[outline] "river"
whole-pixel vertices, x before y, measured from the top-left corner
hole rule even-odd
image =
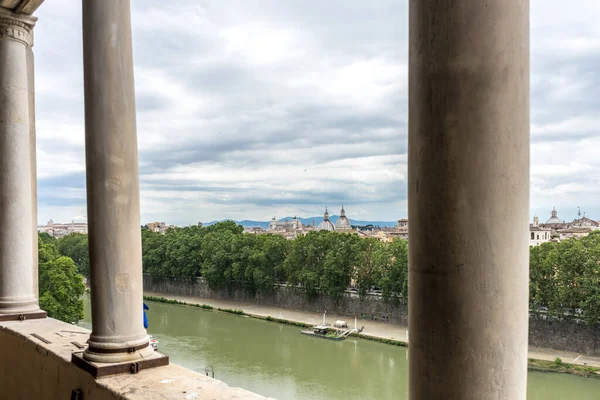
[[[297,327],[191,307],[153,302],[148,302],[149,333],[159,340],[160,351],[168,355],[172,362],[202,373],[209,364],[213,366],[216,378],[229,384],[281,400],[302,399],[327,400],[408,399],[407,377],[408,369],[407,353],[408,349],[360,339],[350,338],[340,343],[301,335]],[[600,379],[584,378],[563,374],[530,372],[528,376],[528,400],[598,400],[600,391]],[[85,318],[79,324],[91,330],[89,295],[85,296]]]

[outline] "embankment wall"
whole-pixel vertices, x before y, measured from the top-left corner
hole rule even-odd
[[[371,295],[361,300],[356,293],[346,292],[339,301],[335,301],[324,295],[318,295],[313,299],[309,300],[302,290],[278,285],[272,293],[252,295],[243,290],[212,290],[207,283],[199,279],[159,278],[144,275],[144,291],[158,293],[223,300],[228,300],[257,305],[270,306],[310,312],[326,312],[334,314],[359,317],[364,316],[369,319],[385,320],[391,323],[407,325],[408,321],[405,304],[386,304],[380,295]]]

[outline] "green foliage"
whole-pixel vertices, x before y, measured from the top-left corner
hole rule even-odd
[[[384,253],[380,256],[385,259],[380,283],[383,293],[383,297],[385,301],[390,301],[397,303],[404,301],[406,302],[408,298],[408,243],[406,240],[396,239],[385,248]]]
[[[286,280],[283,271],[283,265],[290,246],[289,242],[282,237],[271,235],[245,235],[240,232],[229,229],[219,229],[208,233],[203,237],[201,256],[203,261],[201,270],[203,278],[208,282],[211,287],[232,289],[241,287],[251,293],[273,291],[274,284]]]
[[[361,253],[359,256],[358,261],[354,270],[354,279],[360,298],[364,297],[371,288],[380,285],[383,277],[383,273],[386,268],[391,262],[391,258],[390,253],[387,249],[387,245],[374,238],[361,239]]]
[[[88,242],[88,235],[79,233],[73,233],[56,240],[56,246],[60,254],[68,257],[72,259],[77,267],[80,274],[89,278],[89,265]]]
[[[365,245],[357,236],[349,234],[339,234],[327,231],[316,231],[300,237],[293,241],[290,252],[284,263],[284,268],[289,285],[302,288],[308,297],[312,298],[321,292],[333,299],[339,299],[350,284],[352,279],[356,274],[356,270],[359,266],[369,264],[363,253]]]
[[[558,357],[556,357],[554,361],[555,365],[558,366],[558,367],[563,365],[562,359]]]
[[[294,321],[278,318],[277,318],[270,316],[263,318],[267,321],[275,322],[304,328],[311,328],[313,325],[301,322]],[[253,316],[256,317],[258,316]]]
[[[539,246],[531,248],[530,257],[530,301],[533,311],[542,306],[548,307],[548,316],[561,319],[574,317],[581,318],[588,324],[598,324],[600,320],[600,231],[596,231],[580,239],[573,238],[557,243],[545,243]],[[575,315],[580,309],[582,315]]]
[[[321,293],[335,300],[340,299],[350,284],[357,286],[359,296],[364,297],[374,287],[380,287],[384,302],[399,303],[408,301],[408,242],[399,238],[390,243],[382,243],[373,238],[359,239],[356,235],[324,231],[313,231],[290,242],[279,235],[243,235],[243,228],[230,220],[207,227],[192,227],[169,229],[164,235],[142,228],[143,260],[144,272],[155,278],[202,278],[213,288],[233,290],[241,289],[253,294],[267,293],[283,283],[305,293],[310,300]],[[545,243],[530,250],[530,303],[533,310],[547,306],[547,318],[582,318],[587,324],[597,324],[600,320],[600,231],[579,239],[571,239],[558,243]],[[74,234],[55,241],[50,235],[40,234],[40,264],[57,259],[60,254],[72,257],[82,274],[90,271],[87,256],[87,236]]]
[[[324,231],[314,231],[291,242],[278,235],[243,235],[243,228],[230,220],[207,227],[193,227],[171,229],[162,235],[142,228],[143,258],[144,272],[156,278],[161,277],[177,278],[201,276],[212,288],[233,290],[242,289],[252,294],[272,292],[277,284],[286,283],[303,291],[311,299],[321,292],[333,299],[339,299],[354,279],[362,297],[371,288],[377,286],[384,288],[385,298],[397,301],[406,298],[407,280],[406,240],[388,245],[373,239],[363,240],[352,234],[341,234]],[[386,277],[386,272],[394,275]],[[391,281],[399,278],[399,282]]]
[[[39,259],[39,297],[40,307],[47,312],[49,317],[55,318],[69,323],[78,321],[83,318],[83,311],[84,307],[82,297],[85,290],[85,286],[82,279],[82,276],[78,274],[77,268],[71,258],[60,255],[56,247],[52,241],[47,238],[40,235],[38,243]]]
[[[554,361],[540,360],[528,358],[528,368],[532,370],[548,372],[555,372],[572,374],[584,377],[592,376],[596,377],[599,375],[600,369],[593,367],[571,364],[563,362],[560,358],[556,358]]]
[[[328,247],[322,272],[320,282],[320,287],[323,293],[335,300],[341,298],[346,289],[350,286],[352,276],[356,267],[360,263],[362,246],[361,239],[355,235],[349,234],[340,234],[324,231],[325,242]]]
[[[42,232],[38,233],[38,239],[44,243],[54,243],[56,240],[57,239],[45,232]]]
[[[360,333],[352,333],[351,336],[355,336],[360,338],[377,342],[396,346],[403,347],[408,347],[408,343],[406,342],[401,341],[392,339],[388,339],[380,337],[367,335]]]
[[[162,297],[149,296],[143,295],[144,300],[152,301],[169,304],[182,305],[200,308],[207,310],[214,310],[237,315],[247,315],[243,310],[235,309],[220,308],[218,307],[216,308],[210,305],[194,303],[188,303],[184,301],[180,301],[175,299],[169,299]]]
[[[552,307],[558,304],[556,301],[558,293],[558,287],[554,279],[556,274],[556,270],[558,266],[558,254],[557,243],[548,242],[536,247],[532,247],[530,251],[530,303]]]

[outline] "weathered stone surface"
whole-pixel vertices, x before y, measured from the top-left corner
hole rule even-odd
[[[92,333],[90,337],[90,346],[84,354],[86,359],[96,362],[119,362],[145,356],[153,351],[149,346],[135,353],[128,353],[127,348],[140,346],[148,343],[148,337],[143,327],[142,300],[142,267],[138,165],[130,8],[129,0],[83,1],[83,35],[86,147],[87,206],[88,212],[90,265],[92,296]],[[117,353],[106,352],[123,350]]]
[[[386,304],[380,296],[368,296],[363,300],[359,299],[358,295],[346,293],[340,300],[336,302],[323,295],[319,295],[310,302],[302,291],[282,286],[276,288],[272,293],[251,295],[242,290],[214,290],[209,288],[208,284],[200,280],[156,278],[144,275],[144,291],[148,292],[168,294],[222,300],[229,300],[243,302],[251,304],[280,307],[288,309],[321,313],[325,311],[334,314],[360,317],[364,313],[367,317],[375,314],[380,321],[383,315],[389,316],[389,323],[401,324],[405,325],[407,321],[406,308],[405,304]]]
[[[411,400],[526,399],[527,369],[529,167],[529,0],[482,1],[478,0],[411,0],[409,14],[409,104],[408,201],[411,226],[409,245],[409,326],[410,330],[409,389]]]
[[[34,264],[37,252],[37,237],[33,235],[32,229],[35,225],[32,199],[34,186],[31,153],[35,148],[31,146],[30,128],[31,118],[28,67],[29,34],[33,26],[34,19],[16,15],[0,9],[0,219],[2,226],[0,233],[0,314],[15,314],[33,312],[39,309],[35,293]]]
[[[0,0],[0,6],[15,12],[26,14],[33,14],[36,10],[43,2],[45,0]]]
[[[532,317],[529,321],[529,345],[533,346],[558,350],[575,352],[588,356],[600,356],[600,326],[590,326],[583,323],[577,323],[573,321],[549,321]]]

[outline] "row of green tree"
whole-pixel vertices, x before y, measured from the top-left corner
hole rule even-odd
[[[229,221],[202,228],[195,226],[167,230],[165,235],[142,228],[143,262],[144,272],[155,277],[203,277],[212,288],[243,289],[251,293],[272,291],[275,284],[286,283],[305,291],[310,298],[321,292],[335,299],[340,297],[353,281],[359,294],[363,296],[372,288],[379,288],[386,300],[399,301],[407,297],[407,241],[399,240],[386,245],[375,239],[362,239],[350,234],[336,234],[326,231],[312,232],[293,241],[289,241],[279,235],[243,235],[243,227]],[[54,241],[59,253],[72,259],[82,275],[89,276],[88,235],[74,233]]]
[[[362,239],[350,234],[338,234],[325,231],[312,232],[291,242],[278,235],[242,235],[243,228],[232,222],[224,222],[201,228],[195,226],[168,230],[165,234],[142,229],[143,259],[144,272],[155,277],[203,277],[212,288],[243,289],[251,293],[272,291],[275,284],[286,283],[306,292],[310,298],[321,292],[333,298],[339,298],[352,282],[362,297],[374,286],[380,289],[386,301],[401,301],[407,298],[408,276],[407,241],[397,240],[391,243],[382,243],[374,239]],[[593,232],[587,237],[547,243],[532,248],[530,254],[530,304],[533,311],[541,310],[556,318],[580,314],[585,321],[590,323],[600,320],[600,232]],[[59,253],[72,258],[83,275],[88,275],[87,235],[73,234],[55,241]]]
[[[536,247],[532,247],[530,253],[530,303],[533,310],[537,311],[542,309],[552,318],[574,317],[583,319],[588,323],[595,323],[600,320],[600,231],[596,231],[585,237],[578,239],[573,238],[559,242],[549,242]]]
[[[360,295],[365,295],[370,288],[379,287],[385,299],[398,301],[407,297],[407,242],[399,240],[387,245],[375,239],[362,239],[350,234],[336,234],[325,231],[314,231],[291,242],[279,235],[250,235],[242,233],[243,228],[232,222],[224,222],[201,228],[196,226],[168,230],[165,235],[144,229],[142,233],[144,272],[156,277],[203,277],[212,288],[243,289],[251,293],[272,291],[275,284],[286,283],[305,291],[308,297],[314,297],[319,291],[335,299],[340,297],[353,281]]]

